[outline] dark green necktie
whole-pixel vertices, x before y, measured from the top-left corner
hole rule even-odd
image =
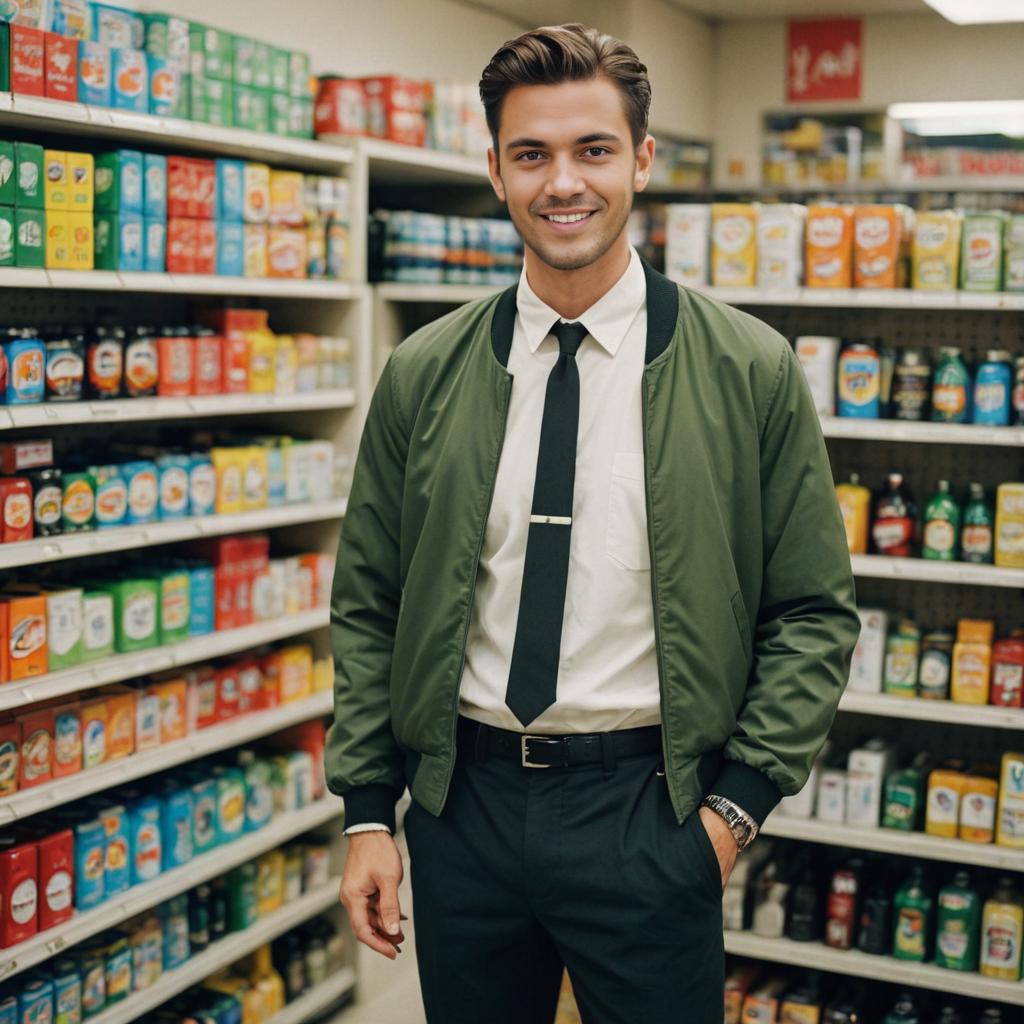
[[[569,560],[579,414],[580,385],[576,354],[588,331],[582,324],[558,322],[551,328],[559,343],[560,355],[548,378],[544,408],[517,627],[505,702],[525,727],[555,702],[561,638]]]

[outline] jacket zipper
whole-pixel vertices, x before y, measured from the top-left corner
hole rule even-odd
[[[479,534],[473,574],[465,618],[459,667],[457,675],[457,692],[453,703],[454,711],[451,721],[449,748],[450,754],[447,776],[442,797],[442,806],[446,802],[454,767],[456,752],[456,738],[458,714],[458,693],[460,689],[466,654],[480,560],[485,541],[486,531],[500,460],[504,445],[508,409],[511,378],[507,377],[505,383],[505,393],[501,424],[502,436],[492,472],[487,501],[483,516]]]
[[[659,697],[662,727],[662,750],[666,780],[671,798],[672,788],[670,780],[671,765],[668,722],[666,716],[665,685],[665,670],[660,628],[660,603],[657,582],[657,567],[653,537],[653,508],[651,490],[651,474],[647,455],[649,448],[648,391],[653,392],[653,385],[649,386],[647,369],[642,386],[642,409],[644,456],[645,500],[647,515],[647,528],[649,552],[651,561],[651,587],[654,612],[654,623],[656,654],[659,677]]]

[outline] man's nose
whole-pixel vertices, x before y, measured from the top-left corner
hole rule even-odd
[[[585,186],[575,162],[571,157],[556,157],[552,162],[550,172],[546,185],[546,194],[563,199],[567,199],[585,192]]]

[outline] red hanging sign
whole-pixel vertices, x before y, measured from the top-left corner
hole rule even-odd
[[[861,96],[861,72],[863,56],[861,18],[819,20],[789,20],[788,26],[787,71],[787,101],[791,103],[829,100],[859,100]]]

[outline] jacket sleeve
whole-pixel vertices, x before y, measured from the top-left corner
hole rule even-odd
[[[764,562],[760,603],[753,635],[753,662],[736,729],[724,747],[726,765],[711,791],[730,798],[760,823],[784,795],[793,795],[806,783],[813,761],[824,744],[847,680],[853,650],[860,631],[849,552],[819,421],[800,365],[789,345],[785,343],[761,432],[760,449],[761,512]]]
[[[361,439],[346,516],[343,523],[332,588],[330,630],[334,667],[334,720],[328,732],[325,756],[326,781],[330,791],[345,798],[345,826],[377,821],[395,831],[395,804],[405,787],[402,756],[392,732],[389,699],[389,679],[401,592],[400,571],[400,534],[401,506],[408,444],[396,397],[393,361],[389,360],[375,389]]]

